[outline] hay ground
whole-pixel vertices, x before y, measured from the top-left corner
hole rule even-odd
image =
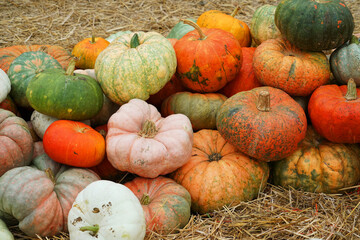
[[[0,38],[0,47],[24,44],[47,44],[63,46],[70,51],[77,42],[94,34],[101,37],[106,37],[118,31],[157,31],[165,36],[180,18],[196,18],[206,10],[217,9],[229,13],[238,5],[242,8],[236,17],[250,26],[251,17],[256,8],[264,4],[276,5],[279,1],[273,0],[247,0],[239,1],[221,0],[201,0],[185,1],[165,0],[113,1],[109,0],[89,1],[81,0],[77,1],[61,0],[57,1],[33,0],[0,0],[0,24],[2,31]],[[314,237],[325,239],[360,239],[360,196],[356,189],[351,189],[352,193],[334,195],[306,193],[292,189],[285,189],[268,184],[264,191],[259,194],[258,198],[252,201],[243,203],[238,206],[226,209],[202,216],[193,214],[187,226],[178,233],[165,236],[154,234],[149,235],[146,239],[275,239],[307,239]],[[360,33],[360,23],[359,19],[360,5],[360,0],[345,0],[355,19],[355,33]],[[15,227],[10,227],[16,239],[58,239],[69,240],[68,234],[64,233],[52,238],[28,238]]]

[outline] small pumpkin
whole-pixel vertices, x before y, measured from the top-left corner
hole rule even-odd
[[[11,90],[11,83],[9,78],[7,74],[1,69],[0,70],[0,103],[4,101],[10,92]]]
[[[170,31],[166,38],[170,38],[180,39],[187,33],[195,29],[191,26],[187,24],[180,20]],[[192,18],[188,18],[186,19],[196,23],[196,20]]]

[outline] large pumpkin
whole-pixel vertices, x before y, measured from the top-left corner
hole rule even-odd
[[[182,114],[173,114],[163,119],[157,109],[153,106],[140,99],[132,99],[126,104],[122,105],[118,111],[111,116],[108,122],[108,132],[106,138],[106,150],[108,159],[114,167],[122,171],[127,171],[143,177],[153,178],[170,173],[187,162],[190,158],[193,139],[193,130],[189,118]]]
[[[265,187],[269,176],[269,167],[267,163],[263,162],[258,162],[241,153],[221,136],[217,130],[204,130],[197,131],[194,135],[194,142],[192,151],[192,155],[188,163],[176,170],[171,176],[174,180],[186,188],[190,192],[192,203],[191,207],[193,211],[203,214],[212,211],[221,209],[225,206],[234,206],[243,201],[251,200],[257,196],[259,192]]]
[[[350,39],[354,29],[354,19],[349,9],[346,5],[344,1],[340,0],[315,1],[313,0],[282,0],[277,6],[275,13],[275,23],[283,36],[293,44],[299,48],[311,51],[319,51],[337,48]]]
[[[93,171],[79,168],[68,168],[67,166],[59,164],[53,161],[45,154],[34,159],[31,166],[18,167],[10,170],[0,177],[0,211],[13,217],[19,222],[19,228],[27,235],[32,237],[41,236],[51,236],[55,235],[61,231],[67,231],[67,215],[77,194],[85,187],[92,182],[100,179]]]
[[[101,86],[104,93],[108,97],[114,102],[121,105],[127,102],[131,99],[136,98],[144,100],[148,99],[150,95],[157,93],[171,78],[176,70],[176,57],[174,49],[169,41],[159,33],[153,32],[137,32],[122,35],[114,40],[109,46],[100,53],[96,61],[95,68],[96,77]]]
[[[292,96],[308,96],[318,87],[327,83],[330,79],[330,65],[326,55],[322,52],[313,52],[301,50],[282,37],[275,39],[269,39],[256,48],[253,58],[253,66],[255,75],[259,82],[265,85],[281,89]]]
[[[350,187],[358,183],[360,179],[360,149],[358,145],[354,144],[340,144],[327,141],[314,131],[312,127],[309,127],[305,138],[302,142],[297,150],[290,156],[282,160],[274,162],[274,165],[272,166],[273,180],[276,185],[280,185],[284,187],[292,187],[301,190],[311,192],[338,193],[343,188]]]
[[[270,87],[259,87],[251,90],[238,93],[227,99],[218,112],[216,121],[218,130],[223,137],[242,152],[261,161],[274,161],[279,160],[292,154],[297,148],[301,140],[304,139],[307,126],[306,116],[301,106],[292,98],[282,90]]]
[[[191,215],[190,211],[191,207],[191,197],[189,192],[182,186],[169,178],[160,176],[154,179],[137,177],[131,181],[124,184],[127,187],[132,191],[139,200],[143,208],[146,222],[147,230],[148,234],[152,231],[163,234],[168,234],[184,227],[188,222]]]

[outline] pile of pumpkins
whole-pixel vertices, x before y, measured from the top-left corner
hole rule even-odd
[[[156,32],[141,32],[121,31],[106,38],[96,37],[87,38],[75,45],[71,54],[61,46],[42,45],[12,46],[0,49],[0,218],[8,224],[16,224],[28,236],[53,236],[62,231],[69,231],[71,240],[83,239],[143,239],[148,232],[168,234],[186,226],[192,213],[204,214],[256,198],[270,180],[274,184],[311,192],[337,193],[358,183],[360,179],[360,101],[358,97],[360,82],[360,52],[359,39],[353,35],[354,21],[352,14],[343,1],[282,0],[277,6],[263,5],[254,12],[250,27],[236,17],[239,7],[230,15],[216,10],[206,11],[196,19],[181,19],[166,37]],[[330,55],[325,55],[324,50],[332,51]],[[126,178],[129,172],[133,175],[131,179]]]

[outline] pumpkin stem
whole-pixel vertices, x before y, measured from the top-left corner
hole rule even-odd
[[[140,201],[141,205],[149,205],[150,203],[150,198],[148,194],[146,193],[145,192],[142,196]]]
[[[358,45],[359,44],[359,40],[358,37],[357,37],[354,35],[353,34],[350,40],[350,44],[354,43]]]
[[[231,14],[232,17],[235,17],[240,9],[240,8],[238,5]]]
[[[210,162],[214,161],[218,161],[221,160],[222,156],[220,153],[211,153],[213,154],[209,155],[209,160]]]
[[[140,45],[139,38],[138,34],[136,32],[131,39],[130,42],[130,48],[135,48]]]
[[[85,231],[89,231],[91,232],[90,235],[95,236],[99,230],[99,226],[100,225],[96,224],[92,226],[84,226],[79,229],[79,230],[84,232]]]
[[[150,120],[146,120],[143,125],[141,130],[138,134],[139,136],[147,138],[152,138],[157,134],[158,130],[154,122]]]
[[[75,66],[76,62],[80,59],[76,57],[73,57],[70,61],[69,63],[65,74],[68,75],[73,75],[73,73],[75,69]]]
[[[94,34],[92,34],[91,40],[91,44],[97,43],[96,42]]]
[[[48,178],[50,178],[51,181],[55,184],[56,184],[55,178],[52,170],[50,169],[52,168],[47,168],[45,171],[46,174]]]
[[[258,100],[257,103],[257,108],[259,111],[268,112],[270,111],[270,93],[267,91],[261,91],[259,94]]]
[[[355,82],[352,78],[348,81],[347,86],[347,92],[345,96],[345,99],[349,101],[354,100],[358,99],[357,98],[357,90]]]
[[[190,20],[186,19],[180,19],[180,21],[182,21],[186,24],[190,25],[190,26],[194,27],[199,34],[200,36],[200,40],[205,40],[207,37],[203,32],[199,26],[194,22]]]

